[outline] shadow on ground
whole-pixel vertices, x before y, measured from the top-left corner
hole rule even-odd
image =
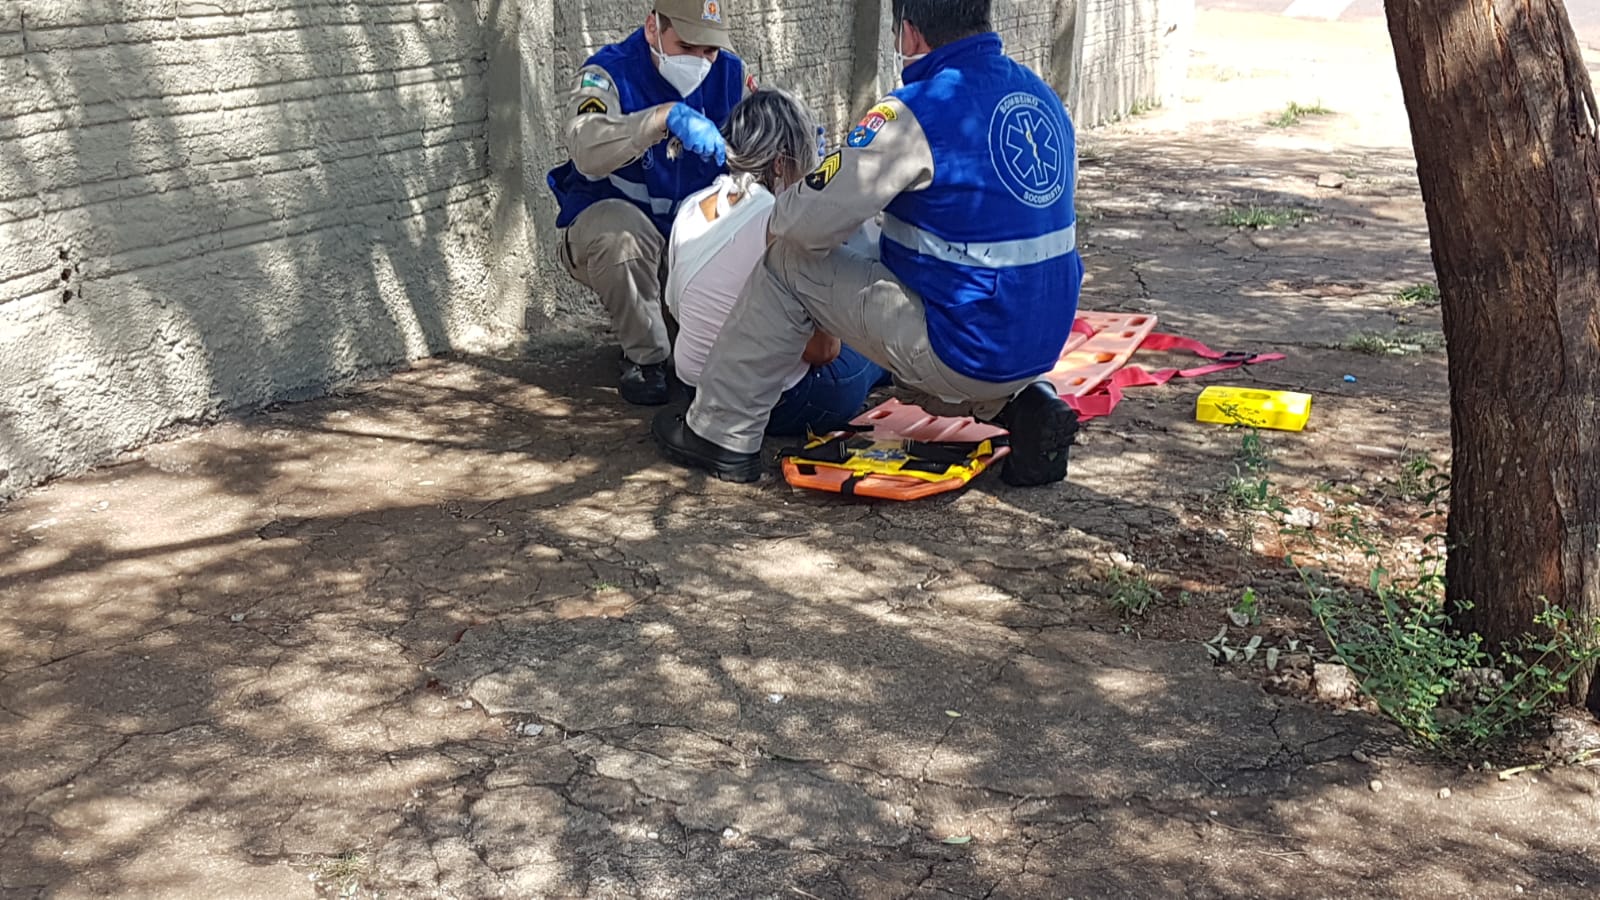
[[[643,415],[619,408],[607,390],[608,353],[565,350],[538,362],[469,358],[436,362],[346,397],[304,404],[148,450],[144,460],[50,488],[6,510],[1,560],[0,869],[6,896],[306,896],[331,858],[354,851],[362,881],[400,895],[898,897],[1495,895],[1515,884],[1582,897],[1600,874],[1589,855],[1594,779],[1566,772],[1533,784],[1480,784],[1393,758],[1377,795],[1351,751],[1391,739],[1375,721],[1317,710],[1211,668],[1201,647],[1118,636],[1100,589],[1107,559],[1135,534],[1170,531],[1193,486],[1221,477],[1225,450],[1174,466],[1167,494],[1141,494],[1147,468],[1108,429],[1090,433],[1069,486],[1026,492],[988,484],[951,500],[893,506],[722,485],[661,465],[646,442]],[[1180,460],[1184,427],[1174,389],[1140,413],[1160,424],[1145,452]]]

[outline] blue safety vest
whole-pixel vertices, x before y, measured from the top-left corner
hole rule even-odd
[[[655,144],[640,158],[599,179],[589,179],[570,161],[548,172],[547,180],[560,205],[556,225],[565,229],[583,210],[604,199],[624,199],[636,205],[650,217],[663,236],[669,235],[677,206],[685,197],[710,185],[725,167],[686,152],[673,161],[666,157],[667,140]],[[609,74],[620,97],[621,109],[613,112],[628,114],[680,99],[721,126],[743,95],[745,84],[742,59],[727,50],[721,51],[708,76],[690,96],[684,99],[658,72],[642,27],[622,42],[606,46],[586,61],[585,66],[598,66]]]
[[[892,94],[914,113],[927,137],[933,160],[933,181],[925,190],[902,192],[886,209],[880,250],[883,264],[923,298],[931,347],[947,367],[968,377],[994,383],[1023,379],[1052,369],[1071,331],[1084,272],[1075,239],[1075,130],[1059,98],[1042,79],[1004,54],[1000,36],[988,32],[943,46],[904,70],[905,86]]]

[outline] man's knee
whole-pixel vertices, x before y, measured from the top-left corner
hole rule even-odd
[[[592,271],[634,262],[645,262],[654,271],[662,256],[664,240],[652,222],[636,207],[623,201],[602,201],[589,208],[579,218],[594,217],[587,221],[575,222],[573,230],[584,236],[582,265]]]

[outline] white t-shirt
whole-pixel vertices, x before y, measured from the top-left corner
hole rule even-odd
[[[734,204],[728,198],[737,191],[733,178],[723,174],[708,188],[683,200],[676,216],[669,243],[669,268],[665,294],[666,305],[680,325],[673,351],[676,376],[687,385],[697,385],[713,343],[740,296],[743,287],[766,251],[766,231],[775,198],[763,186],[755,185]],[[783,384],[785,390],[797,384],[811,368],[799,357]],[[718,218],[709,221],[700,208],[703,200],[715,195]]]

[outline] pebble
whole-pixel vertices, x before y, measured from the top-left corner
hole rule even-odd
[[[772,693],[767,696],[768,701],[774,704],[781,703],[783,700],[785,695],[778,693]]]
[[[1443,787],[1437,793],[1438,798],[1442,800],[1451,798],[1452,793],[1451,788]]]
[[[1358,749],[1352,752],[1352,758],[1359,762],[1364,764],[1371,763],[1371,758],[1361,750]]]
[[[473,701],[469,700],[464,700],[457,704],[458,708],[462,710],[471,710],[474,705]]]
[[[241,613],[230,614],[230,621],[234,623],[240,623],[245,621],[247,615]]]
[[[1384,786],[1382,780],[1374,779],[1369,782],[1369,789],[1375,793],[1383,791]]]
[[[653,841],[658,840],[660,836],[658,832],[652,831],[647,833],[647,838]]]
[[[722,833],[722,837],[726,840],[733,840],[738,836],[738,832],[733,827],[728,827]]]
[[[544,725],[536,723],[527,723],[521,726],[521,734],[530,737],[534,737],[543,733],[545,729]]]

